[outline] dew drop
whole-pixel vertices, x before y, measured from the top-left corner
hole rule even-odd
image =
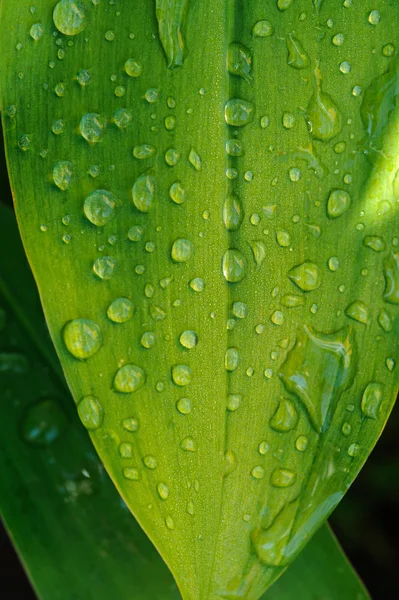
[[[138,431],[139,427],[139,423],[138,419],[131,417],[130,418],[126,418],[122,421],[122,425],[125,430],[133,433]]]
[[[266,20],[259,20],[259,21],[255,23],[252,29],[252,35],[255,37],[261,37],[259,38],[269,37],[274,34],[274,29],[271,23]]]
[[[68,161],[59,161],[54,165],[53,172],[53,180],[55,184],[60,190],[65,191],[70,187],[72,181],[73,175],[73,171],[72,164]]]
[[[140,76],[142,74],[143,70],[143,66],[141,62],[133,58],[129,58],[125,63],[124,68],[128,76],[136,78]]]
[[[251,81],[252,59],[250,50],[242,44],[237,42],[234,42],[229,45],[227,57],[227,67],[230,74],[241,77],[249,84]]]
[[[188,261],[192,258],[194,251],[194,247],[193,243],[189,240],[183,238],[179,238],[174,241],[171,250],[171,257],[173,261],[179,263],[183,263]]]
[[[303,435],[301,435],[296,439],[295,446],[298,451],[303,452],[307,449],[309,441],[308,437]]]
[[[150,470],[154,470],[158,467],[158,463],[157,459],[154,456],[150,455],[146,455],[148,456],[144,456],[142,460],[145,467],[149,469]]]
[[[103,422],[104,416],[103,409],[98,399],[94,396],[89,395],[81,399],[77,406],[78,414],[81,421],[85,428],[89,430],[95,430],[101,427]]]
[[[83,318],[79,318],[68,322],[63,329],[63,336],[64,342],[69,352],[76,358],[82,360],[86,359],[94,355],[100,348],[102,344],[102,335],[99,326],[91,320]]]
[[[140,344],[141,344],[143,348],[150,349],[154,347],[156,340],[156,335],[154,332],[149,331],[145,332],[144,332],[140,340]]]
[[[133,156],[137,159],[142,160],[153,157],[156,153],[156,147],[150,144],[141,144],[143,145],[138,145],[133,148]]]
[[[355,443],[354,443],[350,445],[347,452],[350,457],[356,457],[358,454],[360,449],[359,444]]]
[[[308,67],[310,63],[309,58],[304,49],[300,41],[292,34],[288,34],[287,39],[288,58],[287,61],[288,65],[296,69],[300,70],[304,69]]]
[[[248,308],[246,304],[242,302],[238,301],[237,301],[233,303],[232,308],[233,315],[240,319],[244,319],[248,314]]]
[[[190,399],[188,398],[182,398],[177,401],[176,406],[177,409],[181,414],[186,415],[191,413],[192,407],[192,403]]]
[[[187,452],[196,452],[196,445],[195,440],[191,437],[185,437],[182,441],[180,445],[181,449]]]
[[[95,113],[86,113],[82,118],[80,122],[79,128],[82,136],[87,142],[92,144],[100,142],[104,134],[105,129],[107,124],[106,119],[99,114]]]
[[[186,365],[178,365],[180,364],[172,366],[172,379],[175,384],[181,387],[187,386],[191,383],[192,377],[192,371],[190,367]]]
[[[113,216],[117,201],[117,199],[111,192],[101,189],[93,191],[89,196],[87,196],[84,202],[84,212],[87,219],[93,224],[97,226],[104,226],[110,221]]]
[[[146,380],[146,376],[144,370],[137,366],[133,364],[127,364],[118,369],[114,379],[113,386],[116,391],[122,393],[131,393],[135,392],[143,386]]]
[[[194,291],[198,293],[200,293],[204,290],[205,286],[205,283],[203,279],[201,278],[194,278],[189,282],[190,288]]]
[[[288,277],[304,292],[309,292],[314,290],[321,286],[321,276],[319,268],[316,264],[309,261],[305,261],[305,262],[292,268],[288,273]]]
[[[225,368],[228,372],[232,372],[236,370],[238,367],[240,363],[241,358],[240,357],[239,351],[237,347],[231,347],[227,349],[225,356]]]
[[[237,410],[240,406],[242,401],[242,395],[238,394],[229,394],[228,393],[226,406],[229,411],[233,412]]]
[[[31,26],[30,31],[30,35],[33,40],[38,41],[43,36],[44,30],[44,26],[40,23],[36,23]]]
[[[177,204],[183,204],[186,198],[186,192],[184,188],[181,183],[178,181],[174,183],[170,186],[169,192],[170,198]]]
[[[194,331],[190,330],[185,330],[180,336],[179,340],[182,346],[188,349],[192,349],[195,348],[198,342],[198,337],[196,333]]]
[[[127,479],[133,481],[138,481],[140,478],[140,474],[138,468],[128,467],[123,469],[123,476]]]
[[[348,306],[345,310],[345,314],[350,318],[362,324],[367,325],[369,321],[369,311],[367,307],[361,300],[356,300]]]
[[[159,482],[157,486],[157,490],[160,498],[163,500],[167,500],[169,496],[169,488],[167,484],[163,482]]]
[[[227,282],[234,283],[239,282],[243,280],[246,274],[247,265],[246,264],[246,260],[242,253],[239,250],[231,248],[232,249],[227,250],[223,257],[222,262],[222,268],[223,274]]]
[[[99,279],[104,280],[110,280],[114,273],[116,266],[116,261],[113,257],[107,256],[101,256],[94,261],[92,269],[95,274]]]
[[[278,468],[273,471],[271,475],[270,482],[273,486],[281,488],[286,488],[291,486],[295,483],[296,479],[296,473],[290,469]]]
[[[382,401],[383,395],[382,385],[378,383],[373,382],[368,384],[363,394],[361,404],[362,411],[365,416],[371,419],[376,420],[378,419]]]
[[[76,0],[60,0],[55,7],[53,13],[53,18],[56,28],[62,33],[69,36],[73,36],[76,35],[85,29],[86,25],[86,8],[83,2]]]
[[[240,127],[245,125],[253,120],[255,106],[253,102],[235,98],[228,101],[225,106],[225,120],[227,124],[236,127]]]
[[[126,459],[132,458],[133,454],[133,447],[130,443],[124,442],[122,442],[119,446],[118,451],[119,449],[119,454],[121,458]]]
[[[139,176],[133,186],[132,191],[132,197],[134,206],[142,213],[147,213],[150,209],[152,205],[154,198],[156,185],[155,184],[155,179],[152,175],[143,173],[145,174]]]
[[[259,465],[258,465],[251,470],[251,474],[254,479],[263,479],[265,475],[265,472],[263,467]]]
[[[107,310],[107,315],[109,319],[115,323],[125,323],[131,319],[133,315],[134,311],[134,307],[130,300],[122,297],[114,300]]]

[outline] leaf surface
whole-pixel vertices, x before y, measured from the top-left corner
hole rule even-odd
[[[170,567],[185,599],[258,598],[287,567],[343,496],[379,436],[396,396],[399,284],[397,224],[397,88],[396,37],[399,9],[387,1],[370,11],[349,2],[277,1],[265,9],[264,3],[219,0],[131,3],[44,2],[32,13],[26,3],[2,2],[2,104],[9,168],[23,240],[38,284],[48,324],[81,418],[117,488]]]
[[[118,495],[93,449],[61,381],[37,352],[42,333],[42,315],[31,316],[29,328],[22,315],[32,306],[36,306],[37,292],[26,263],[13,214],[0,205],[0,274],[2,282],[0,297],[0,388],[1,392],[0,447],[2,483],[0,495],[0,511],[37,593],[42,600],[68,600],[83,596],[89,600],[107,600],[115,593],[120,600],[149,599],[176,600],[180,597],[172,578],[159,556]],[[367,595],[328,528],[324,527],[288,571],[264,597],[268,600],[283,600],[295,591],[298,600],[312,600],[312,588],[329,600],[367,600]],[[14,295],[14,282],[23,279],[25,296],[15,300]],[[8,270],[4,249],[13,247],[13,272]],[[57,359],[49,341],[46,341],[48,356]],[[25,383],[28,376],[31,384],[28,390]],[[14,298],[11,306],[5,297]],[[21,374],[21,366],[28,370]]]

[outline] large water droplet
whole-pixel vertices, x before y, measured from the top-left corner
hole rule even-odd
[[[85,428],[89,430],[95,430],[101,427],[103,422],[104,414],[103,409],[99,401],[96,397],[92,396],[86,396],[78,403],[77,408],[80,419]]]
[[[385,301],[394,304],[399,304],[399,253],[391,253],[384,261],[384,274],[386,283],[383,297]]]
[[[236,194],[230,194],[225,200],[223,207],[223,220],[226,227],[229,231],[237,231],[240,227],[242,223],[244,217],[244,213],[240,199]]]
[[[131,319],[133,315],[134,311],[134,307],[130,300],[121,297],[114,300],[107,310],[107,315],[109,319],[115,323],[125,323]]]
[[[60,190],[65,191],[69,188],[72,182],[73,175],[73,171],[72,164],[68,161],[59,161],[54,165],[53,172],[53,179],[55,184]]]
[[[232,249],[227,250],[223,257],[222,262],[222,268],[223,274],[227,282],[234,283],[239,282],[243,280],[246,274],[247,265],[246,264],[246,260],[242,253],[239,250],[230,248]]]
[[[306,111],[305,116],[311,136],[321,141],[328,141],[332,139],[341,131],[342,123],[342,118],[340,113],[331,96],[322,92],[320,86],[320,76],[318,76],[317,85],[317,89],[310,101]]]
[[[361,404],[362,411],[365,416],[371,419],[376,420],[378,419],[382,401],[383,395],[383,390],[382,385],[378,383],[373,382],[368,384],[363,394]]]
[[[32,445],[41,447],[50,445],[60,437],[67,427],[68,422],[65,414],[58,403],[53,399],[47,398],[39,401],[32,405],[28,406],[22,417],[20,425],[20,430],[23,440]]]
[[[349,193],[343,190],[339,189],[333,189],[330,194],[327,203],[327,213],[329,218],[333,219],[337,218],[341,216],[347,211],[351,204],[351,197]]]
[[[250,83],[251,79],[252,63],[252,58],[250,50],[242,44],[237,42],[232,42],[229,46],[227,58],[227,67],[230,74],[242,77],[246,81]]]
[[[115,390],[121,393],[131,393],[135,392],[143,386],[146,380],[146,375],[143,369],[133,364],[127,364],[118,369],[114,379],[113,386]]]
[[[172,379],[175,384],[182,387],[189,385],[192,379],[192,371],[190,367],[186,365],[174,365],[172,368]]]
[[[63,336],[64,342],[69,352],[76,358],[82,360],[86,359],[94,355],[100,348],[102,344],[102,335],[99,326],[91,320],[83,318],[79,318],[68,322],[63,329]]]
[[[276,468],[271,475],[270,481],[273,486],[277,487],[284,488],[292,486],[295,482],[296,478],[296,473],[290,469],[282,468]]]
[[[309,59],[300,41],[292,34],[288,34],[287,39],[288,57],[287,61],[290,66],[294,68],[299,70],[307,68],[309,65]]]
[[[111,220],[117,203],[117,198],[110,192],[106,190],[100,189],[94,191],[88,196],[86,198],[84,202],[84,213],[88,220],[93,224],[97,226],[103,226]]]
[[[142,174],[136,181],[133,186],[132,190],[132,194],[133,202],[135,206],[139,211],[143,213],[147,213],[150,209],[152,205],[154,198],[156,186],[155,182],[155,178],[150,174]]]
[[[78,0],[60,0],[55,7],[53,13],[53,18],[56,28],[62,33],[69,36],[73,36],[76,35],[85,29],[86,25],[86,7],[84,3]]]
[[[92,144],[100,142],[104,134],[105,129],[107,125],[106,119],[99,114],[95,113],[86,113],[82,118],[79,126],[81,134],[87,142]]]
[[[318,288],[321,284],[321,276],[319,267],[316,264],[309,261],[305,261],[305,262],[292,268],[288,273],[288,277],[303,291],[307,292],[312,291]]]
[[[285,398],[281,398],[278,406],[275,413],[272,417],[269,422],[270,427],[276,431],[281,432],[286,432],[290,431],[295,428],[298,422],[298,415],[293,401]]]
[[[102,256],[97,258],[93,264],[93,271],[100,279],[104,280],[108,280],[112,278],[114,271],[116,267],[116,261],[113,257],[107,256]]]
[[[186,262],[191,259],[194,252],[194,247],[193,243],[189,240],[183,238],[179,238],[174,241],[171,250],[171,257],[173,261],[180,263]]]
[[[246,100],[240,99],[235,98],[228,101],[225,106],[225,120],[227,124],[236,127],[244,126],[245,125],[253,120],[255,107],[254,103]]]

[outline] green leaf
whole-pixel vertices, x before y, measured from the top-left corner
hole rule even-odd
[[[399,9],[381,0],[372,12],[341,2],[275,2],[266,10],[262,4],[233,1],[113,3],[43,1],[33,14],[21,3],[3,0],[1,8],[2,106],[10,176],[25,247],[39,287],[48,324],[82,420],[119,491],[172,570],[184,599],[258,598],[296,556],[346,492],[378,438],[396,397],[399,269],[397,206],[398,121],[396,111],[397,67],[393,34],[399,26]]]
[[[23,312],[36,303],[37,294],[23,255],[14,218],[10,210],[0,207],[0,241],[13,249],[13,272],[8,271],[0,251],[0,272],[2,279],[0,298],[0,388],[2,392],[2,405],[0,422],[0,468],[2,476],[0,495],[0,511],[40,599],[65,600],[83,596],[88,599],[105,600],[116,594],[119,599],[143,599],[176,600],[180,597],[169,573],[149,541],[125,507],[95,454],[60,380],[50,371],[37,350],[43,319],[40,314],[30,320],[22,318]],[[366,594],[326,526],[316,536],[290,569],[266,595],[267,600],[291,598],[294,589],[299,600],[311,600],[313,587],[328,600],[367,599]],[[14,301],[11,310],[4,297],[9,295],[17,278],[25,281],[25,296],[19,304]],[[21,376],[20,365],[25,365],[28,371]],[[27,376],[31,382],[28,390],[26,384]]]

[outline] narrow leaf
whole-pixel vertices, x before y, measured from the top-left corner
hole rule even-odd
[[[185,599],[258,598],[296,556],[340,500],[375,444],[397,393],[398,265],[396,164],[399,131],[395,103],[397,72],[394,32],[398,30],[399,9],[386,3],[368,13],[363,6],[340,2],[273,2],[266,12],[262,4],[216,0],[189,3],[185,20],[185,2],[98,3],[45,0],[33,15],[26,4],[3,0],[1,11],[3,117],[10,173],[23,240],[38,283],[50,330],[81,416],[107,469],[129,507],[169,564]]]

